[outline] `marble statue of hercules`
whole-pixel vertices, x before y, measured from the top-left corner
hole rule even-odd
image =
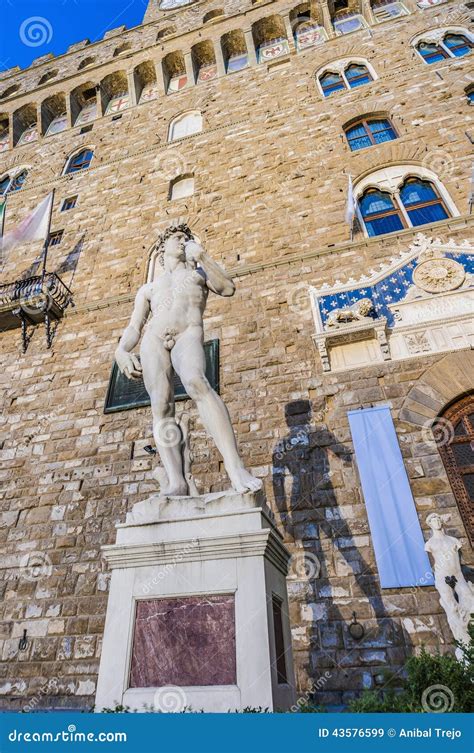
[[[153,417],[153,434],[169,483],[159,491],[165,496],[185,496],[189,494],[189,487],[184,473],[181,443],[181,433],[175,419],[173,368],[179,376],[188,395],[195,400],[200,417],[207,431],[213,439],[224,460],[224,464],[234,490],[238,492],[255,491],[261,487],[261,481],[252,476],[244,467],[239,456],[235,437],[228,412],[222,400],[212,388],[205,375],[205,359],[203,335],[203,317],[209,290],[221,296],[232,296],[235,291],[234,283],[225,271],[207,255],[201,245],[194,241],[188,229],[170,228],[164,235],[162,241],[162,262],[164,269],[156,280],[141,287],[137,294],[131,319],[119,343],[115,356],[118,367],[129,378],[143,378],[146,389],[150,397]],[[140,360],[131,352],[139,342],[142,331],[150,315],[140,348]]]

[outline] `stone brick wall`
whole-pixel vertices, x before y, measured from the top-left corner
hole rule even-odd
[[[380,590],[346,414],[352,408],[389,401],[423,529],[427,512],[437,508],[450,515],[449,532],[462,538],[467,559],[468,542],[439,454],[423,427],[398,417],[412,388],[433,368],[450,369],[446,356],[423,356],[336,374],[324,374],[312,338],[314,324],[303,286],[357,277],[408,248],[415,234],[413,229],[370,240],[359,234],[350,243],[344,218],[347,171],[356,177],[391,163],[422,163],[440,176],[460,215],[422,230],[432,236],[459,242],[472,236],[473,219],[467,213],[471,156],[469,108],[464,95],[472,57],[426,66],[408,44],[414,33],[441,24],[455,12],[458,26],[467,23],[465,7],[450,3],[310,48],[277,68],[261,65],[128,109],[118,121],[104,116],[83,136],[75,128],[1,154],[0,172],[23,165],[30,169],[24,189],[8,197],[7,231],[53,187],[57,190],[52,229],[64,229],[63,243],[50,249],[49,269],[54,270],[82,242],[76,270],[61,275],[72,286],[76,306],[58,326],[52,350],[46,350],[41,326],[37,327],[26,354],[21,354],[19,329],[0,333],[1,469],[2,603],[0,607],[0,704],[9,709],[27,705],[88,708],[93,704],[107,600],[108,575],[99,548],[114,541],[116,524],[135,503],[157,489],[151,477],[153,461],[139,449],[151,435],[151,415],[147,408],[104,416],[103,409],[115,346],[130,313],[134,291],[146,278],[149,251],[159,232],[173,219],[184,218],[199,235],[211,254],[235,274],[238,293],[231,299],[210,298],[205,337],[220,339],[221,393],[230,410],[245,462],[262,478],[288,544],[295,554],[289,585],[299,690],[311,689],[326,671],[331,676],[319,685],[318,701],[343,703],[363,687],[372,687],[383,668],[399,669],[406,655],[423,642],[447,651],[453,641],[433,588]],[[77,74],[77,65],[89,47],[58,58],[59,80],[37,89],[38,77],[50,60],[3,78],[2,88],[20,81],[22,90],[0,108],[10,112],[22,105],[100,78],[124,67],[130,73],[143,59],[158,62],[165,53],[147,25],[94,44],[97,65]],[[350,54],[368,58],[380,77],[370,85],[322,99],[313,74],[327,62]],[[397,125],[399,140],[351,154],[342,136],[342,124],[356,115],[387,111]],[[222,463],[199,423],[193,405],[184,403],[195,423],[195,473],[202,491],[226,488]],[[310,436],[312,452],[303,456],[310,494],[300,493],[279,470],[284,439],[296,431]],[[168,124],[178,113],[195,108],[204,112],[204,132],[168,145]],[[32,244],[19,247],[5,260],[1,281],[17,280],[41,250]],[[81,174],[60,177],[68,155],[82,145],[95,148],[91,168]],[[169,181],[178,173],[195,174],[196,190],[192,198],[168,201]],[[208,38],[217,39],[230,28],[248,27],[248,16],[211,24]],[[346,631],[354,610],[366,629],[365,641],[354,645]],[[136,44],[126,61],[110,59],[122,36],[132,34]],[[303,554],[322,562],[319,579],[300,569]],[[262,15],[294,7],[280,0],[247,11]],[[196,27],[172,43],[189,49],[202,32]],[[77,208],[65,213],[58,211],[63,198],[78,194]],[[26,651],[17,645],[26,628]]]

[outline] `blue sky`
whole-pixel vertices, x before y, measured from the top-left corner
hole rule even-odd
[[[88,37],[91,42],[100,39],[107,30],[123,25],[130,28],[141,23],[147,6],[147,0],[0,0],[0,71],[18,65],[22,68],[28,67],[35,58],[51,52],[56,55],[64,53],[70,45]]]

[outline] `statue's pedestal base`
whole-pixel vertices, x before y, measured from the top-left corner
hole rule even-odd
[[[104,547],[103,552],[112,573],[96,701],[96,711],[122,704],[138,710],[178,711],[190,708],[195,711],[224,712],[259,706],[271,710],[289,708],[295,701],[294,678],[286,584],[288,553],[274,524],[261,492],[242,495],[231,493],[189,498],[151,498],[136,505],[124,524],[118,526],[116,544]]]

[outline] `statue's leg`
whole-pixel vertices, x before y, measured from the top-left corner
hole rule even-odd
[[[205,375],[205,358],[202,335],[202,329],[198,327],[189,327],[178,339],[171,353],[172,363],[190,397],[195,400],[203,424],[215,443],[223,458],[225,467],[233,487],[237,491],[242,493],[250,490],[255,491],[261,487],[261,481],[252,476],[244,467],[239,456],[235,437],[228,412],[222,400],[211,387]]]
[[[181,451],[182,435],[181,431],[175,420],[174,390],[173,385],[171,361],[169,351],[165,349],[161,339],[150,333],[146,333],[143,339],[141,349],[141,361],[145,386],[150,398],[153,418],[153,432],[156,445],[168,478],[168,486],[159,490],[162,495],[176,496],[189,495],[188,485],[184,477],[182,453]]]

